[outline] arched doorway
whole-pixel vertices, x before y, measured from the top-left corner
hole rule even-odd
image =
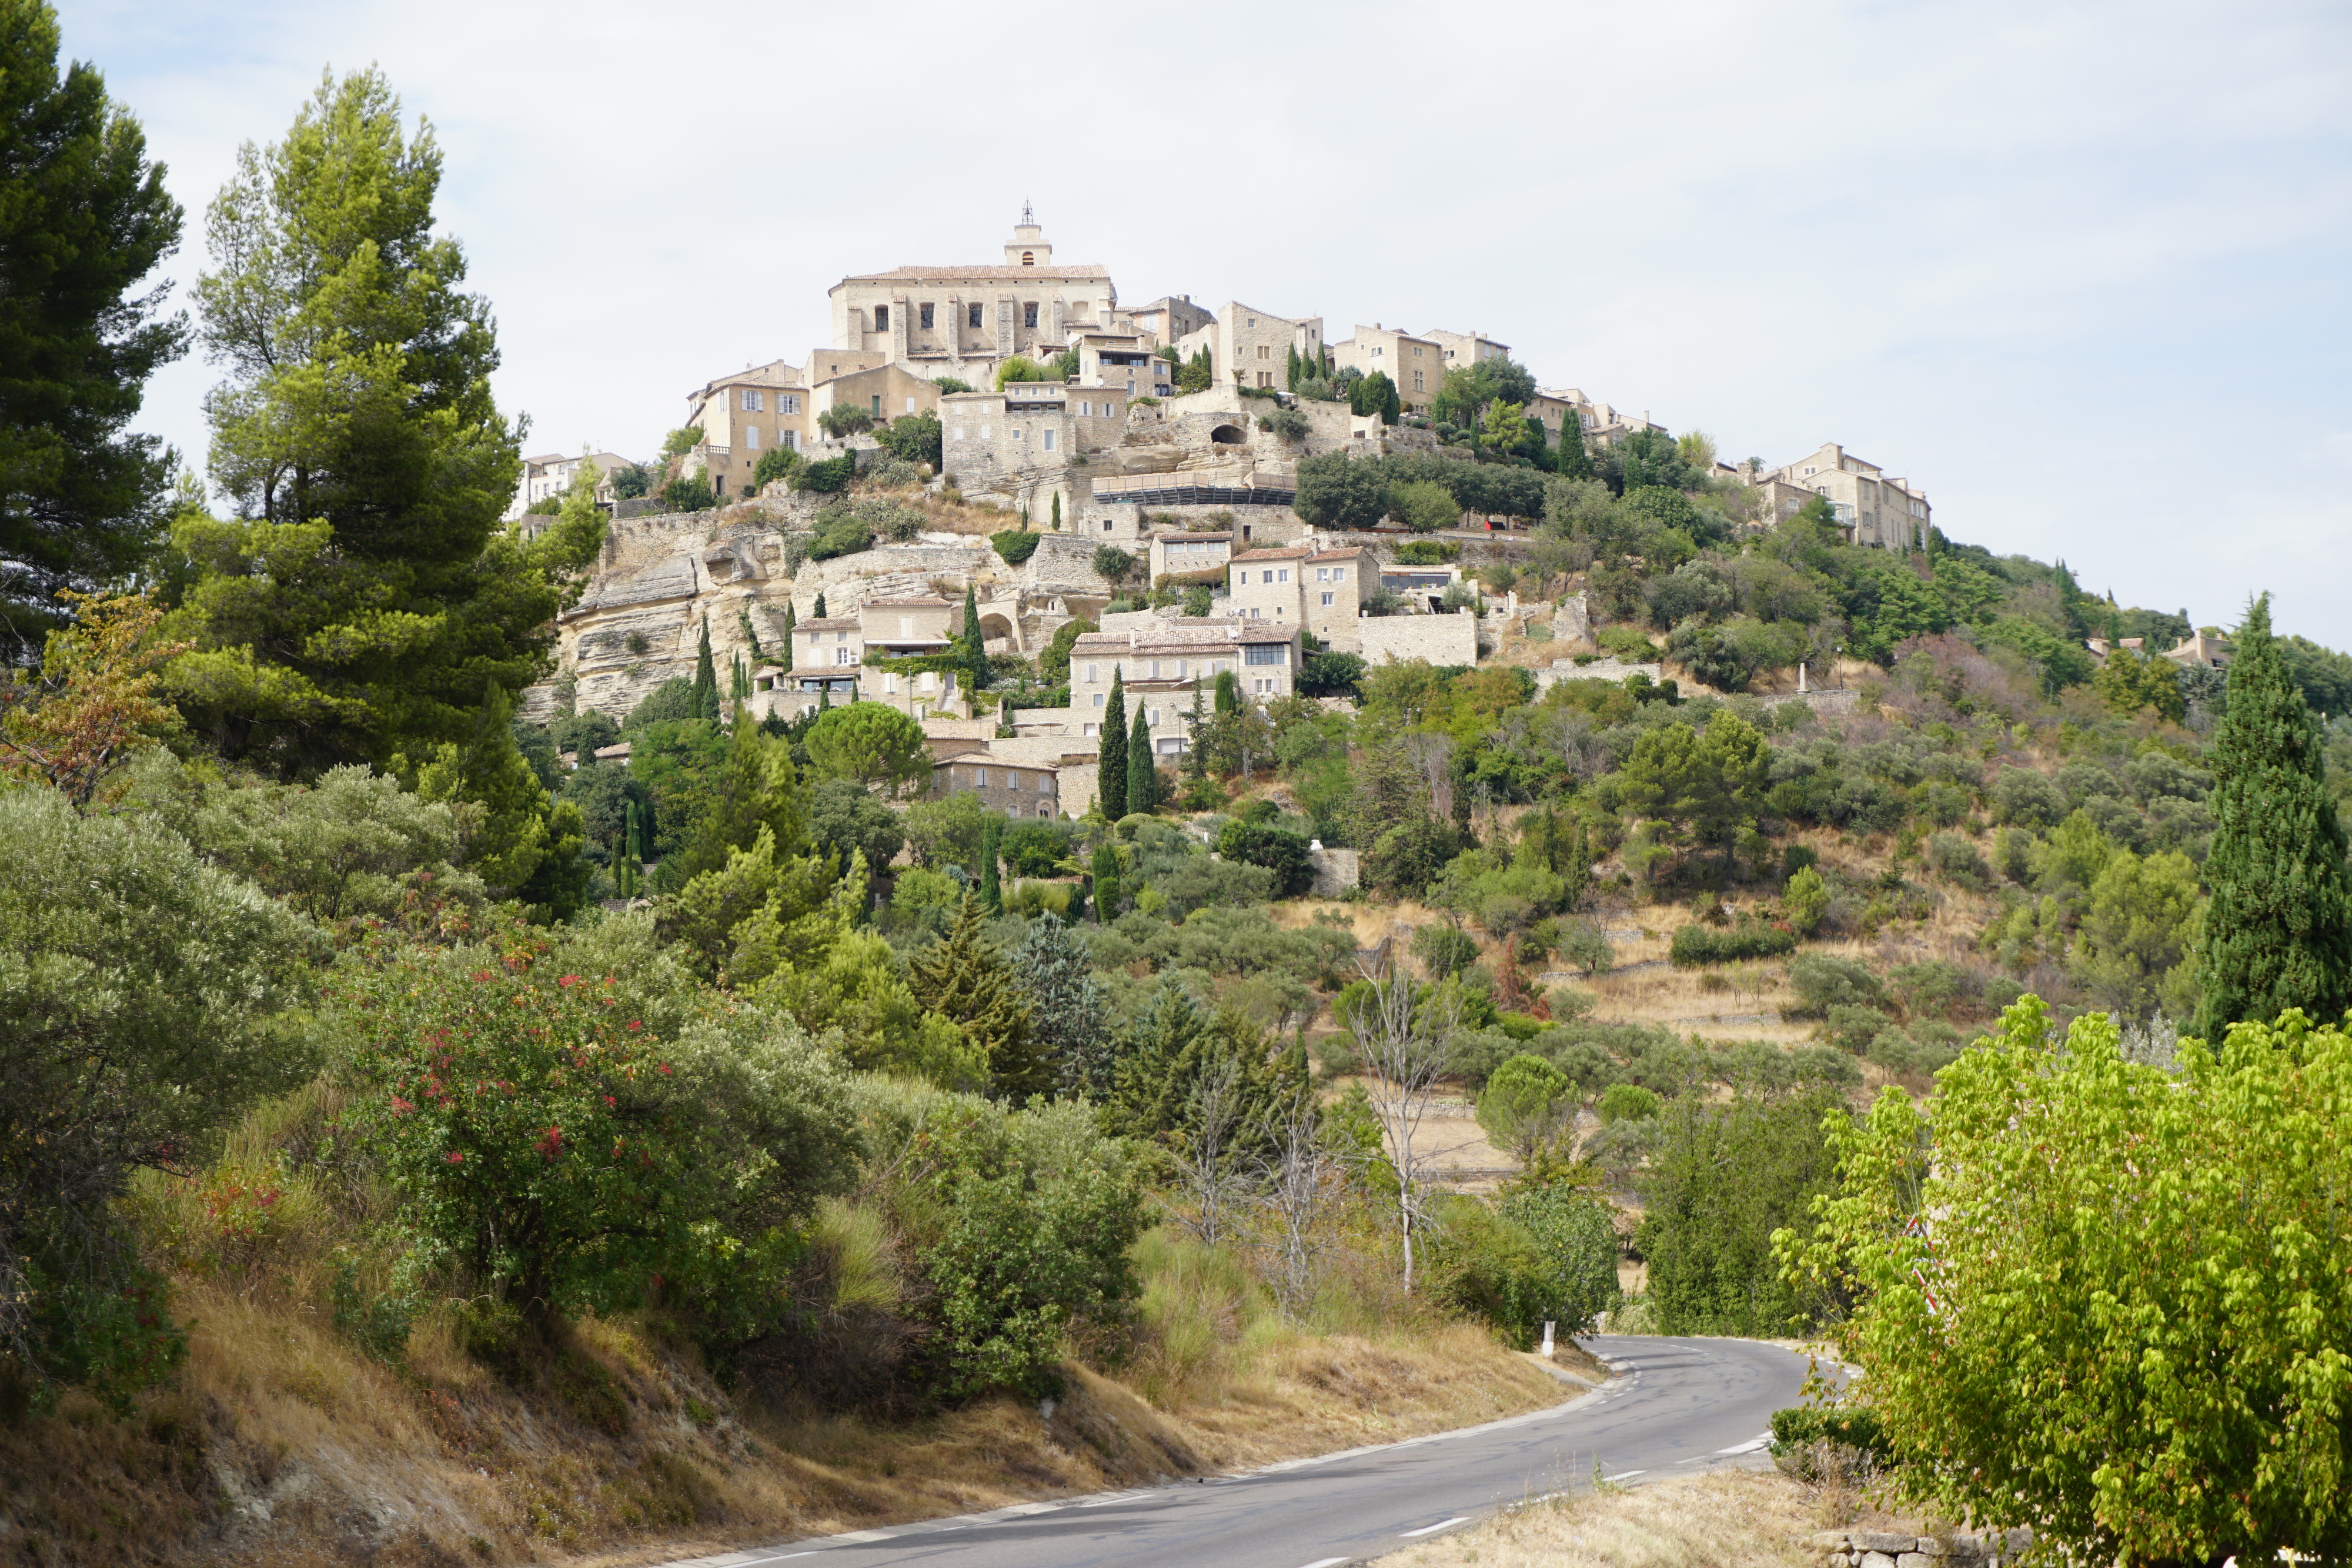
[[[1222,424],[1211,430],[1210,438],[1214,444],[1244,444],[1247,437],[1239,427],[1232,424]]]

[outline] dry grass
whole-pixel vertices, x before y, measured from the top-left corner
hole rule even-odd
[[[1449,1568],[1475,1563],[1480,1568],[1800,1568],[1808,1562],[1802,1538],[1824,1527],[1818,1493],[1776,1473],[1736,1470],[1673,1479],[1628,1490],[1614,1489],[1520,1505],[1468,1529],[1379,1558],[1381,1568]]]
[[[1322,1331],[1285,1321],[1234,1260],[1156,1235],[1147,1239],[1138,1350],[1111,1374],[1075,1364],[1049,1416],[1039,1405],[1003,1396],[917,1420],[889,1421],[761,1408],[730,1398],[691,1349],[653,1322],[591,1321],[503,1376],[464,1354],[446,1315],[420,1322],[398,1371],[361,1354],[317,1299],[278,1288],[313,1270],[276,1267],[216,1270],[184,1280],[174,1302],[191,1347],[183,1371],[122,1422],[82,1398],[0,1433],[0,1563],[48,1564],[643,1562],[1191,1476],[1440,1430],[1557,1404],[1565,1392],[1549,1375],[1475,1328],[1434,1322],[1387,1296],[1380,1275],[1326,1291],[1314,1311]]]

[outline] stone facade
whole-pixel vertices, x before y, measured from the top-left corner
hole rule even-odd
[[[1234,674],[1245,699],[1263,702],[1292,693],[1300,662],[1299,629],[1294,624],[1255,623],[1233,618],[1164,616],[1139,612],[1101,631],[1079,635],[1071,650],[1071,694],[1081,740],[1096,738],[1115,677],[1122,682],[1130,727],[1140,717],[1152,736],[1154,753],[1172,759],[1188,748],[1192,696],[1199,692],[1202,712],[1212,711],[1210,693],[1219,674]]]
[[[1318,841],[1310,843],[1307,859],[1314,873],[1313,894],[1318,897],[1336,898],[1360,884],[1360,852],[1353,849],[1327,848]]]
[[[1025,213],[997,264],[902,267],[875,274],[846,277],[829,292],[834,347],[872,353],[924,379],[952,375],[975,386],[992,385],[998,366],[1016,354],[1034,358],[1060,350],[1073,329],[1134,329],[1118,311],[1116,288],[1105,267],[1057,264],[1043,230]]]
[[[1825,1531],[1808,1537],[1805,1545],[1810,1555],[1825,1568],[1995,1568],[2015,1562],[2032,1548],[2032,1531],[2021,1527],[2002,1531],[1921,1535],[1900,1531],[1852,1530]]]
[[[1179,356],[1188,361],[1202,349],[1209,350],[1214,386],[1224,388],[1242,386],[1256,389],[1288,391],[1286,369],[1292,353],[1318,361],[1324,346],[1320,318],[1288,319],[1238,302],[1228,302],[1215,318],[1176,341]]]
[[[1362,617],[1357,622],[1358,654],[1370,665],[1423,660],[1433,665],[1470,665],[1477,663],[1477,618],[1466,610],[1448,614]]]
[[[935,765],[930,798],[940,799],[958,794],[972,794],[988,807],[1015,818],[1053,818],[1060,813],[1060,768],[1013,761],[989,752],[967,752],[942,758]]]
[[[1873,465],[1845,453],[1838,444],[1829,443],[1806,457],[1752,476],[1750,482],[1767,488],[1767,515],[1775,518],[1789,515],[1815,496],[1827,499],[1836,510],[1837,520],[1852,543],[1895,550],[1919,549],[1932,522],[1932,509],[1924,492]]]
[[[545,455],[522,459],[522,477],[502,521],[513,521],[525,516],[530,505],[561,497],[570,487],[582,464],[593,464],[600,473],[595,494],[598,503],[609,508],[614,503],[611,476],[615,469],[629,465],[631,460],[607,451],[582,455]]]
[[[1444,346],[1435,340],[1375,324],[1357,326],[1349,339],[1331,346],[1335,369],[1357,368],[1368,376],[1376,371],[1385,372],[1398,391],[1401,403],[1406,412],[1427,413],[1441,383],[1445,361]]]

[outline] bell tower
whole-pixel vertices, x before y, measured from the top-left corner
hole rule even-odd
[[[1023,213],[1011,242],[1005,247],[1006,266],[1040,267],[1051,266],[1052,246],[1044,236],[1042,228],[1035,223],[1031,204],[1024,202]]]

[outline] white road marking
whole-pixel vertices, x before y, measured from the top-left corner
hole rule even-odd
[[[1736,1455],[1752,1452],[1761,1448],[1773,1440],[1769,1432],[1741,1444],[1717,1451],[1717,1456]]]
[[[1643,1469],[1634,1469],[1601,1478],[1606,1482],[1613,1482],[1622,1480],[1648,1472]]]
[[[1346,1557],[1329,1557],[1304,1565],[1304,1568],[1337,1568],[1353,1560]]]
[[[1402,1538],[1413,1538],[1431,1534],[1467,1521],[1467,1516],[1457,1516],[1421,1529],[1401,1532]]]

